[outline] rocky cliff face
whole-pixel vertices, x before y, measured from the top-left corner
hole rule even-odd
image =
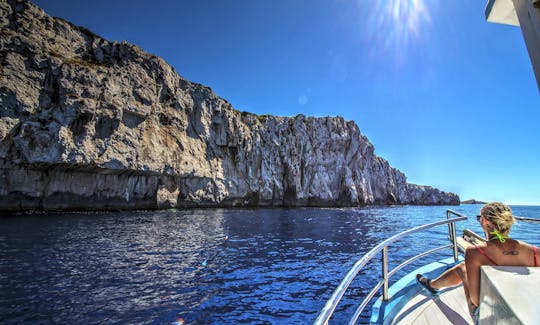
[[[256,115],[235,110],[227,101],[215,95],[209,88],[183,79],[163,60],[131,44],[111,42],[59,18],[53,18],[31,3],[11,0],[0,0],[0,106],[0,210],[38,209],[67,209],[156,208],[202,206],[351,206],[375,204],[459,204],[458,196],[429,187],[407,184],[405,175],[390,166],[387,161],[375,155],[373,146],[354,123],[340,118],[312,118],[301,115],[291,118]]]

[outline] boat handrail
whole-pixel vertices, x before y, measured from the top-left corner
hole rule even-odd
[[[455,222],[467,220],[466,216],[451,210],[447,210],[447,219],[427,224],[406,230],[387,239],[377,245],[358,260],[352,267],[330,297],[314,322],[314,324],[319,325],[327,324],[341,299],[352,282],[365,265],[373,259],[378,253],[382,251],[382,278],[360,304],[352,318],[349,324],[354,324],[365,307],[382,286],[383,290],[383,300],[388,301],[388,282],[389,278],[402,268],[414,261],[425,256],[446,248],[453,248],[454,258],[457,262],[458,256],[458,251],[456,239],[456,233]],[[424,230],[447,224],[448,224],[449,232],[449,237],[452,243],[447,245],[440,246],[415,256],[404,262],[391,271],[388,270],[388,246],[393,243],[407,236]],[[451,219],[451,215],[457,216]]]
[[[519,221],[522,221],[534,223],[540,223],[540,219],[535,218],[531,218],[523,217],[514,216],[515,219]]]

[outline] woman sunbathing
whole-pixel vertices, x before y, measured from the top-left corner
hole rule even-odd
[[[503,203],[496,202],[485,205],[477,218],[483,229],[486,236],[486,243],[469,247],[465,251],[465,261],[444,272],[435,279],[431,280],[417,273],[417,281],[435,295],[444,287],[454,286],[463,283],[468,306],[473,318],[477,317],[477,308],[479,304],[480,282],[480,265],[528,266],[539,266],[540,259],[537,247],[508,237],[511,228],[514,223],[514,219],[511,209]]]

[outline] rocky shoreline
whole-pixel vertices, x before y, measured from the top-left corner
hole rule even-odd
[[[430,187],[407,183],[405,175],[374,154],[373,146],[354,122],[338,117],[315,118],[302,115],[294,117],[261,116],[235,110],[230,103],[214,94],[210,88],[186,80],[162,59],[143,51],[135,45],[107,41],[84,28],[75,26],[67,21],[49,16],[36,6],[26,1],[0,0],[0,49],[3,58],[0,87],[0,211],[40,210],[159,209],[165,208],[206,207],[353,206],[399,204],[434,205],[458,205],[459,196]]]

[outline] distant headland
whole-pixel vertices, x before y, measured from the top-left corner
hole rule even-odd
[[[236,110],[230,103],[214,94],[210,88],[184,79],[162,59],[126,42],[112,42],[60,18],[53,18],[32,3],[25,1],[0,1],[0,11],[5,15],[0,22],[0,49],[3,59],[0,77],[0,210],[155,209],[169,208],[250,206],[254,207],[313,206],[418,205],[459,205],[459,196],[431,187],[408,183],[405,175],[374,153],[374,147],[354,122],[338,117],[315,118],[298,115],[294,117],[262,116]]]
[[[470,199],[468,200],[462,201],[461,204],[487,204],[487,202],[479,201],[474,199]]]

